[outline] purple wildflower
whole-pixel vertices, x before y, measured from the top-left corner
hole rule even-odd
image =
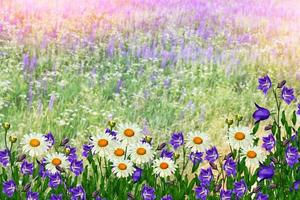
[[[208,192],[209,192],[207,188],[204,186],[199,186],[195,188],[195,191],[196,199],[206,200],[207,198]]]
[[[184,143],[184,138],[182,132],[177,132],[179,133],[173,133],[171,137],[170,144],[172,145],[175,150],[179,147],[183,145]]]
[[[255,107],[256,105],[257,109],[253,114],[253,118],[255,119],[255,123],[257,123],[264,120],[268,119],[270,115],[270,111],[268,109],[261,107],[257,104],[255,102]]]
[[[135,182],[135,183],[139,181],[142,175],[142,169],[137,167],[136,167],[134,172],[132,176],[133,182]]]
[[[174,152],[170,151],[166,150],[168,149],[163,149],[161,152],[160,157],[164,157],[168,158],[173,159],[174,156]]]
[[[73,160],[70,165],[70,170],[77,176],[79,176],[83,171],[83,160],[80,160],[76,161],[78,160]]]
[[[10,180],[3,183],[3,191],[2,189],[3,193],[5,193],[8,197],[12,197],[14,194],[16,190],[16,185],[14,181],[12,180]]]
[[[201,169],[200,174],[198,177],[198,178],[201,182],[201,185],[205,186],[209,185],[212,179],[213,179],[213,175],[212,170],[210,167],[206,169]]]
[[[300,115],[300,102],[297,106],[298,109],[296,113],[298,115]]]
[[[53,174],[49,174],[49,184],[48,182],[49,187],[53,188],[57,188],[62,182],[61,175],[59,173],[55,173]]]
[[[269,198],[270,197],[266,194],[264,194],[260,192],[257,194],[256,200],[268,200]]]
[[[236,176],[236,163],[232,158],[228,158],[225,162],[223,166],[224,171],[226,172],[227,176],[232,176],[230,175]]]
[[[3,150],[1,150],[0,153],[0,163],[4,166],[2,167],[7,167],[7,166],[9,163],[9,150],[5,149]]]
[[[26,200],[39,200],[39,193],[30,191],[28,192],[27,192],[26,196]]]
[[[70,163],[71,162],[75,160],[77,160],[76,149],[75,147],[72,147],[68,145],[65,147],[68,148],[70,151],[67,157],[67,159]]]
[[[69,191],[71,194],[71,200],[86,200],[86,194],[83,187],[80,185],[76,187],[74,187],[69,189]]]
[[[51,194],[50,199],[51,200],[63,200],[62,195],[63,194],[57,194],[59,195],[53,194]]]
[[[269,152],[274,148],[275,144],[275,139],[273,135],[274,134],[270,134],[267,136],[262,138],[263,142],[263,143],[262,147],[264,148]]]
[[[173,200],[172,196],[170,195],[166,195],[162,197],[161,200]]]
[[[193,163],[193,165],[195,165],[203,161],[202,156],[203,156],[203,152],[191,152],[191,153],[189,157],[189,158]]]
[[[215,146],[213,147],[212,148],[207,150],[206,152],[206,156],[205,159],[210,162],[213,162],[217,160],[219,156],[218,152],[216,147]]]
[[[244,180],[242,179],[243,180],[234,183],[234,192],[238,198],[240,198],[244,196],[244,195],[247,191],[247,186]]]
[[[24,160],[21,165],[21,173],[26,174],[33,174],[34,164],[26,161],[27,160]]]
[[[258,89],[264,91],[262,92],[266,95],[269,90],[272,86],[272,83],[268,75],[265,76],[258,79],[259,84]]]
[[[231,200],[232,198],[232,190],[228,190],[226,191],[222,189],[220,193],[220,200]]]
[[[294,182],[293,185],[293,189],[297,191],[298,189],[299,191],[300,184],[300,180],[298,180]]]
[[[299,162],[298,158],[299,159],[298,149],[297,148],[290,145],[287,148],[285,153],[286,161],[290,167],[292,167],[297,163]]]
[[[141,194],[143,200],[154,200],[156,197],[154,188],[151,187],[147,185],[144,185],[142,189]]]
[[[261,167],[260,165],[259,171],[258,169],[257,175],[260,180],[268,179],[272,179],[272,178],[274,175],[274,167],[272,165],[268,166],[266,166],[262,165]]]
[[[45,136],[46,140],[50,145],[49,144],[49,148],[53,146],[55,143],[55,139],[52,133],[53,132],[48,132]]]
[[[105,133],[110,135],[113,136],[114,140],[116,138],[117,132],[113,130],[111,130],[107,128],[105,131]]]
[[[282,88],[281,98],[289,105],[295,98],[294,94],[294,90],[293,88],[289,88],[285,86]]]
[[[82,156],[87,157],[88,157],[89,153],[93,147],[94,146],[89,144],[85,144],[84,143],[83,148]]]

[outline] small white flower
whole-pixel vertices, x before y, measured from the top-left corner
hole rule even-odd
[[[166,177],[170,176],[175,173],[175,171],[177,167],[174,162],[174,161],[169,158],[163,157],[165,158],[160,158],[154,161],[154,173],[159,176],[162,177]]]
[[[140,143],[136,144],[129,146],[129,151],[130,157],[133,162],[137,164],[143,164],[148,162],[152,160],[154,156],[152,149],[150,145],[146,143]]]
[[[191,149],[191,152],[203,152],[210,147],[210,139],[208,135],[204,133],[198,132],[189,132],[187,137],[188,139],[186,143],[186,146]]]
[[[38,133],[31,133],[29,134],[24,136],[21,142],[20,143],[22,146],[23,144],[22,149],[24,153],[28,153],[31,157],[38,157],[43,155],[48,151],[50,144],[51,143],[47,142],[47,138],[43,135]]]
[[[67,158],[64,154],[60,153],[51,153],[53,154],[49,154],[45,157],[46,161],[46,165],[45,168],[52,173],[55,173],[59,171],[55,168],[58,166],[64,169],[65,169],[69,168],[70,164],[67,160]]]
[[[91,137],[91,144],[93,145],[92,152],[93,154],[97,154],[101,157],[105,157],[109,155],[110,150],[112,141],[112,136],[109,135],[104,133],[100,133],[100,134]]]
[[[121,178],[125,177],[125,178],[132,175],[134,171],[133,163],[129,160],[116,160],[113,164],[112,172],[119,178]]]
[[[235,128],[230,128],[228,132],[228,141],[231,147],[235,149],[244,148],[246,148],[252,145],[253,141],[253,137],[251,134],[251,130],[247,127],[233,127]]]
[[[140,142],[143,137],[143,136],[141,133],[141,129],[135,124],[130,124],[132,125],[126,124],[121,124],[119,127],[118,133],[116,137],[117,137],[117,139],[126,145],[133,144]]]
[[[246,158],[246,166],[249,168],[256,168],[258,167],[260,162],[263,163],[266,158],[266,156],[260,147],[256,146],[252,146],[242,149],[242,156]]]

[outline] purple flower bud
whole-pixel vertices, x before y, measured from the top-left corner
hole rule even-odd
[[[281,88],[286,84],[286,80],[281,81],[279,84],[278,82],[277,88]]]
[[[264,120],[268,119],[270,115],[270,111],[268,109],[261,107],[257,104],[255,102],[255,104],[257,108],[257,110],[253,113],[253,117],[256,121],[254,122],[257,123]]]
[[[158,151],[162,150],[166,145],[166,143],[161,143],[163,144],[160,144],[157,148]]]
[[[264,194],[260,192],[257,194],[256,200],[268,200],[269,198],[270,197],[266,194]]]
[[[272,165],[268,166],[266,166],[262,165],[261,167],[260,165],[259,171],[258,169],[257,175],[261,182],[261,180],[269,179],[273,179],[271,178],[273,177],[275,172],[274,171],[274,167]]]
[[[69,141],[69,139],[67,138],[65,138],[61,141],[60,146],[65,146]]]
[[[289,105],[295,98],[294,94],[294,90],[293,88],[289,88],[285,86],[282,88],[281,98]]]
[[[142,175],[142,169],[137,167],[136,168],[132,176],[133,182],[138,182],[140,179]]]

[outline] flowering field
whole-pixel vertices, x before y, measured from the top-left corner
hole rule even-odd
[[[297,199],[300,181],[298,149],[300,145],[298,135],[300,107],[298,103],[300,76],[299,60],[300,56],[300,2],[296,0],[242,0],[213,0],[31,0],[0,0],[0,121],[2,125],[0,132],[0,199],[107,199],[180,200],[189,199]]]

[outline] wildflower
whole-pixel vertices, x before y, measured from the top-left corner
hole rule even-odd
[[[293,185],[293,189],[297,191],[298,189],[299,191],[300,184],[300,180],[298,180],[294,182]]]
[[[39,200],[39,193],[30,191],[26,193],[26,200]]]
[[[7,167],[9,163],[9,150],[5,149],[3,150],[1,150],[0,153],[0,162],[3,167]]]
[[[4,193],[9,197],[11,198],[14,194],[16,190],[16,185],[14,181],[12,180],[10,180],[3,183],[3,191],[2,189],[3,193]]]
[[[59,173],[55,173],[53,174],[49,174],[49,184],[48,182],[49,187],[53,188],[57,188],[62,182],[61,175]]]
[[[232,198],[232,190],[228,190],[226,191],[222,189],[220,193],[220,200],[231,200]]]
[[[272,84],[271,80],[268,75],[265,76],[258,79],[259,84],[258,89],[261,90],[262,90],[262,92],[266,95],[269,90],[272,86]]]
[[[173,200],[172,196],[170,195],[166,195],[162,197],[161,200]]]
[[[272,152],[271,151],[275,146],[275,139],[273,135],[274,134],[270,134],[267,136],[262,138],[263,142],[262,147],[265,148],[268,152]]]
[[[9,141],[12,143],[16,143],[17,139],[18,138],[14,135],[10,135],[12,136],[9,136]]]
[[[11,125],[9,124],[11,123],[6,122],[2,123],[2,126],[6,131],[10,129]]]
[[[23,152],[27,153],[32,157],[40,156],[46,153],[49,148],[50,143],[46,141],[48,140],[47,139],[44,135],[37,133],[32,133],[28,135],[26,135],[24,136],[21,142]]]
[[[94,146],[89,144],[85,144],[83,145],[83,149],[82,156],[84,157],[88,157],[90,151],[91,151],[93,147]]]
[[[255,105],[257,109],[253,114],[254,115],[252,115],[255,120],[255,123],[257,123],[261,121],[267,120],[270,116],[270,111],[268,109],[261,107],[257,104],[255,102]]]
[[[200,174],[198,177],[198,178],[201,182],[201,185],[206,186],[208,186],[211,182],[213,178],[213,176],[212,169],[210,168],[206,168],[208,169],[201,169]]]
[[[273,178],[275,171],[274,173],[274,168],[271,164],[270,166],[261,165],[257,173],[257,175],[260,181],[263,180],[268,179],[272,179],[272,176]]]
[[[217,160],[219,156],[219,154],[216,147],[212,147],[212,148],[207,150],[206,152],[206,156],[205,159],[210,162],[213,162]]]
[[[141,195],[143,200],[154,200],[156,197],[154,188],[151,187],[147,185],[143,185],[142,192],[141,190]]]
[[[108,159],[112,162],[114,162],[116,160],[125,159],[126,147],[127,146],[122,143],[117,141],[113,141],[113,142],[111,146],[109,155]]]
[[[247,186],[244,180],[243,179],[239,181],[234,183],[234,192],[238,198],[239,198],[243,197],[245,193],[246,193],[248,189],[247,190]]]
[[[114,160],[112,171],[118,178],[127,177],[132,175],[134,171],[133,163],[129,160],[116,160],[115,162]]]
[[[130,124],[132,125],[126,124],[121,124],[118,132],[117,136],[116,136],[118,140],[125,144],[125,145],[134,144],[141,141],[143,137],[142,133],[141,135],[142,130],[135,124]]]
[[[56,194],[58,195],[54,194],[51,194],[50,199],[51,200],[63,200],[62,195],[63,194]]]
[[[164,157],[168,158],[173,159],[174,155],[174,152],[170,151],[166,150],[168,149],[163,149],[160,155],[160,157],[164,158]]]
[[[79,176],[83,171],[83,160],[73,160],[70,165],[70,170],[77,176]]]
[[[281,98],[289,105],[295,98],[294,94],[294,90],[293,88],[289,88],[285,86],[282,88]]]
[[[188,140],[186,144],[187,147],[191,149],[192,152],[202,152],[206,150],[209,147],[210,143],[210,139],[207,134],[199,132],[189,132],[188,135]]]
[[[206,200],[206,199],[208,195],[209,191],[206,187],[202,186],[197,186],[199,187],[196,187],[194,191],[195,191],[196,199]]]
[[[21,165],[21,173],[26,174],[33,174],[34,164],[32,163],[26,162],[28,161],[24,160]]]
[[[193,165],[195,165],[203,161],[202,157],[203,155],[203,153],[201,152],[191,152],[190,157],[189,155],[189,159],[192,161]]]
[[[245,158],[246,156],[246,163],[247,167],[256,167],[258,166],[260,162],[262,162],[266,159],[266,155],[264,155],[264,154],[260,148],[256,146],[252,146],[254,147],[250,147],[242,149],[242,154]]]
[[[142,169],[137,167],[135,167],[135,170],[132,175],[132,179],[134,183],[138,182],[140,179],[142,175]]]
[[[172,145],[175,150],[184,144],[184,138],[182,132],[177,132],[179,133],[173,133],[171,137],[171,139],[169,143]]]
[[[230,175],[236,176],[237,170],[236,172],[236,167],[237,165],[235,161],[232,158],[228,158],[225,162],[223,166],[224,171],[226,172],[227,176],[232,176]]]
[[[113,139],[116,139],[117,132],[111,129],[108,129],[108,127],[105,131],[105,133],[111,136],[112,136]]]
[[[53,132],[50,132],[45,135],[46,139],[46,140],[49,144],[49,148],[51,148],[55,143],[55,139],[52,133]]]
[[[244,148],[249,146],[253,141],[253,136],[249,133],[251,133],[251,130],[247,127],[233,127],[228,130],[228,141],[231,147],[235,149]]]
[[[297,163],[299,162],[299,155],[298,150],[297,148],[290,145],[287,148],[285,153],[286,161],[290,167],[292,167]]]
[[[169,158],[160,158],[155,160],[153,165],[154,169],[154,173],[160,176],[161,177],[167,177],[173,175],[177,167],[174,162],[174,161]]]
[[[129,146],[128,152],[132,161],[137,164],[142,164],[146,163],[150,161],[154,158],[154,155],[152,149],[150,145],[146,143],[140,143],[136,144]]]
[[[269,198],[270,197],[266,194],[262,194],[264,193],[259,192],[256,197],[256,200],[268,200]]]
[[[78,199],[82,200],[86,200],[86,194],[84,188],[80,185],[69,189],[69,191],[71,194],[71,200],[78,200]]]
[[[70,163],[71,162],[75,160],[77,160],[76,148],[74,147],[72,147],[68,145],[67,144],[65,150],[67,150],[67,159]]]
[[[64,154],[58,153],[51,153],[53,154],[48,154],[46,157],[46,163],[45,167],[50,173],[54,173],[58,172],[57,166],[58,167],[65,169],[69,168],[70,163],[67,160],[66,156]]]
[[[91,137],[91,144],[93,145],[92,149],[92,153],[95,154],[97,154],[101,157],[105,157],[109,155],[109,152],[111,147],[112,139],[113,139],[112,136],[102,133],[99,134]]]

